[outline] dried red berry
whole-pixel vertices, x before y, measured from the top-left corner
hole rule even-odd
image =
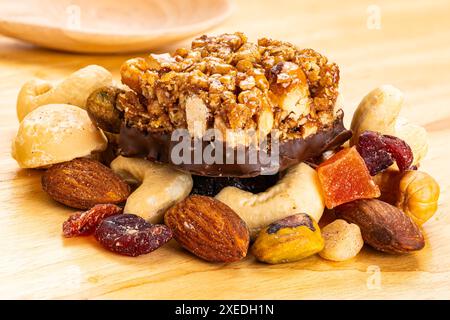
[[[371,131],[364,131],[360,136],[356,147],[358,152],[364,160],[369,171],[372,176],[386,169],[394,163],[394,160],[391,154],[386,150],[386,146],[383,140],[383,136],[381,134]]]
[[[411,149],[406,142],[396,137],[388,135],[383,135],[379,133],[371,131],[364,131],[360,136],[356,148],[364,160],[368,168],[371,175],[373,176],[391,166],[396,161],[400,171],[406,170],[412,165],[413,155]]]
[[[95,239],[107,249],[116,253],[129,256],[137,256],[148,253],[157,249],[172,238],[172,232],[166,225],[150,224],[141,217],[131,214],[124,214],[109,217],[103,220],[97,228],[95,232]]]
[[[90,210],[82,212],[76,212],[69,217],[63,224],[63,233],[64,237],[70,237],[83,236],[91,234],[95,231],[95,229],[103,219],[110,216],[115,215],[121,214],[124,210],[122,208],[113,204],[98,204],[91,208]]]
[[[399,138],[394,136],[387,135],[383,135],[383,139],[386,146],[387,151],[391,153],[395,160],[398,166],[400,171],[404,171],[410,168],[412,164],[413,160],[413,155],[412,151],[410,147],[406,142]]]

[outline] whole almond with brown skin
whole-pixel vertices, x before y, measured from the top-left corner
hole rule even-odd
[[[43,189],[55,200],[70,207],[81,209],[89,209],[97,204],[116,204],[124,202],[130,194],[130,189],[128,185],[108,167],[94,160],[84,158],[80,158],[67,162],[57,164],[49,168],[44,174],[41,181]]]
[[[414,222],[405,214],[397,208],[385,202],[375,199],[364,199],[350,202],[339,206],[335,208],[336,216],[359,226],[360,227],[362,236],[365,242],[377,250],[394,254],[399,254],[422,249],[425,245],[423,236],[420,230]]]
[[[199,257],[210,262],[232,262],[237,261],[245,257],[247,253],[249,244],[249,232],[246,224],[232,209],[225,204],[213,198],[205,196],[193,195],[180,202],[168,210],[165,215],[165,222],[168,227],[172,229],[174,236],[177,242],[186,249]]]

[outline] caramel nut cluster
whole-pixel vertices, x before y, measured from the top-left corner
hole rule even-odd
[[[282,139],[304,138],[332,124],[334,117],[333,108],[338,94],[339,70],[336,64],[328,62],[327,58],[311,49],[300,49],[289,43],[262,38],[256,43],[249,42],[243,33],[236,33],[217,36],[203,36],[194,40],[190,49],[178,49],[172,54],[150,55],[145,58],[136,58],[126,61],[121,68],[122,82],[133,90],[120,96],[120,103],[124,107],[126,124],[145,132],[170,132],[178,128],[191,129],[189,115],[195,120],[202,122],[203,129],[209,128],[228,129],[253,129],[266,134],[273,129],[281,129]],[[198,115],[185,110],[190,110],[200,110]]]

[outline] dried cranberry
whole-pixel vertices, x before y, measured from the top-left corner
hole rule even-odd
[[[372,131],[365,131],[360,135],[357,146],[357,150],[361,156],[363,158],[370,173],[373,176],[382,171],[386,169],[394,163],[394,160],[391,154],[386,150],[386,146],[382,138],[382,135]]]
[[[109,217],[103,220],[97,228],[95,232],[95,239],[107,249],[116,253],[129,256],[136,256],[148,253],[154,251],[167,242],[172,238],[172,232],[166,225],[150,224],[141,217],[131,214],[124,214]]]
[[[124,210],[122,208],[113,204],[98,204],[93,207],[89,210],[82,212],[77,212],[71,215],[63,224],[63,235],[66,237],[71,237],[88,235],[93,233],[95,229],[103,219],[110,216],[115,215],[121,214]]]
[[[395,160],[398,166],[400,171],[404,171],[410,168],[412,164],[413,160],[413,155],[412,151],[410,147],[406,142],[401,139],[397,137],[388,135],[384,135],[383,138],[387,151],[391,153]]]
[[[371,131],[364,131],[359,137],[358,143],[356,147],[358,151],[364,160],[369,171],[372,176],[386,169],[393,164],[395,160],[401,172],[402,171],[406,170],[412,165],[413,155],[411,149],[406,142],[396,137],[388,135],[383,135],[379,133]]]

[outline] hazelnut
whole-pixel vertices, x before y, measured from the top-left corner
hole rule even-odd
[[[375,183],[380,187],[381,195],[380,199],[394,205],[410,217],[416,224],[420,226],[432,217],[437,210],[440,191],[439,185],[433,177],[424,172],[413,170],[409,170],[404,172],[400,172],[395,170],[388,170],[379,174],[374,177]]]
[[[399,184],[399,192],[396,205],[399,208],[410,217],[416,224],[421,225],[431,218],[437,210],[440,191],[440,188],[435,179],[425,172],[415,171],[407,171],[402,177]]]

